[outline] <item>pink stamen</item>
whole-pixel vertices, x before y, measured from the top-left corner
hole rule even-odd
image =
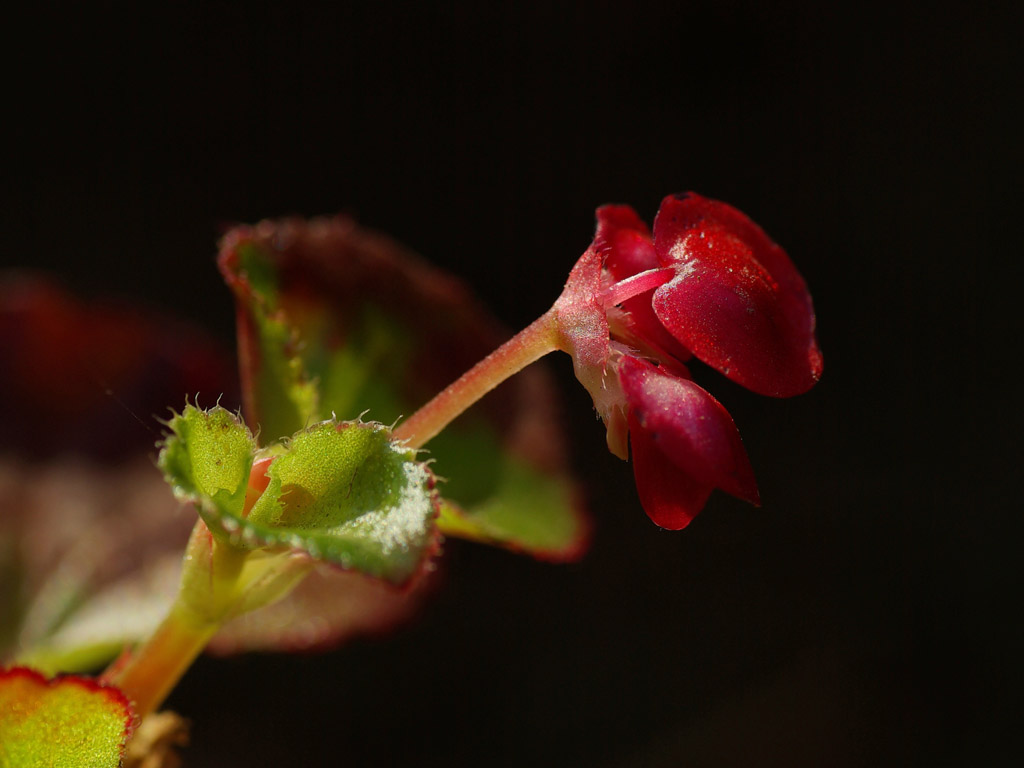
[[[604,308],[612,307],[638,295],[658,287],[670,281],[675,274],[675,269],[670,267],[648,270],[631,276],[606,288],[597,298]]]

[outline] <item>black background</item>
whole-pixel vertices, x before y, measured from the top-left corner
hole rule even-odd
[[[576,565],[554,566],[456,542],[448,545],[447,583],[417,623],[385,639],[358,641],[331,655],[200,660],[168,703],[195,721],[187,765],[556,765],[631,766],[1009,764],[1019,752],[1021,638],[1018,405],[1007,387],[1020,348],[1016,310],[1021,153],[1019,136],[1021,11],[1011,5],[885,11],[859,4],[827,10],[819,3],[337,5],[332,10],[171,8],[146,18],[127,8],[75,12],[45,7],[6,23],[7,202],[3,212],[3,264],[53,270],[80,293],[128,295],[201,322],[228,341],[233,307],[213,265],[214,245],[222,224],[271,216],[349,211],[465,277],[510,327],[522,327],[548,307],[590,237],[597,204],[625,201],[650,220],[665,193],[690,189],[740,206],[791,253],[814,293],[826,373],[812,393],[785,402],[756,397],[707,370],[697,376],[734,414],[758,475],[764,506],[757,510],[719,493],[685,533],[662,533],[647,521],[637,502],[629,468],[604,452],[603,433],[565,358],[552,361],[566,399],[566,421],[597,526],[592,554]]]

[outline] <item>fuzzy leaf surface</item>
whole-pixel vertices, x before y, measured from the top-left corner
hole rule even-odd
[[[176,495],[183,500],[198,502],[204,515],[241,515],[243,509],[249,477],[256,449],[255,441],[246,426],[233,414],[219,406],[205,411],[190,405],[168,423],[171,432],[160,453],[159,464]]]
[[[269,485],[247,517],[221,521],[229,531],[236,524],[241,535],[267,545],[304,551],[316,559],[401,584],[413,576],[436,547],[434,477],[426,465],[416,460],[416,452],[392,443],[390,429],[375,423],[325,421],[295,435],[284,453],[278,456],[268,469]]]
[[[249,430],[232,414],[218,407],[205,412],[190,406],[170,423],[171,432],[161,453],[160,464],[179,497],[197,503],[208,526],[242,547],[302,552],[312,558],[397,583],[406,582],[434,550],[436,505],[433,475],[412,451],[392,443],[390,429],[376,423],[324,421],[294,435],[286,446],[274,446],[274,460],[265,471],[269,483],[247,511],[245,499],[256,448]]]
[[[16,667],[0,671],[0,765],[4,768],[72,768],[115,768],[120,765],[126,743],[132,732],[134,716],[128,701],[120,691],[85,678],[67,677],[49,680],[29,668]]]

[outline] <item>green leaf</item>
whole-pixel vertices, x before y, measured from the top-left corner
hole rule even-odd
[[[384,236],[358,228],[348,219],[327,220],[267,222],[234,230],[223,241],[219,265],[239,302],[239,331],[244,359],[264,359],[267,328],[256,321],[265,307],[273,307],[273,317],[290,328],[288,349],[302,368],[302,375],[280,377],[278,388],[287,391],[290,381],[316,382],[311,418],[354,418],[368,410],[369,417],[388,424],[410,413],[502,342],[506,336],[460,282],[428,265]],[[427,445],[447,501],[439,524],[444,532],[555,560],[576,559],[586,548],[589,527],[572,480],[567,473],[551,383],[543,370],[533,367],[510,380]],[[273,368],[242,368],[253,380],[246,389],[249,424],[266,424],[266,402],[259,399]]]
[[[572,560],[582,556],[588,539],[587,522],[582,516],[571,513],[579,505],[572,488],[557,478],[538,473],[526,464],[513,458],[502,463],[499,476],[491,494],[468,512],[447,499],[443,501],[437,526],[444,534],[486,543],[504,546],[515,551],[525,551],[541,559],[556,561]]]
[[[278,294],[276,267],[264,250],[247,243],[242,243],[231,251],[230,266],[222,262],[222,270],[235,293],[241,312],[239,316],[239,342],[242,349],[242,383],[248,422],[259,433],[264,444],[290,435],[315,420],[318,409],[316,384],[310,379],[300,354],[301,341],[294,326],[280,305]]]
[[[92,768],[116,768],[121,762],[127,741],[132,732],[134,717],[130,704],[120,691],[85,678],[71,677],[47,680],[35,671],[22,667],[0,670],[0,766],[7,768],[78,768],[85,766]]]
[[[256,448],[250,432],[234,415],[218,406],[206,412],[189,405],[168,423],[172,431],[165,442],[158,462],[179,498],[200,504],[200,513],[210,529],[238,548],[304,552],[312,558],[402,584],[412,576],[435,549],[437,504],[433,476],[425,464],[416,460],[416,452],[392,443],[390,429],[377,423],[328,421],[299,432],[286,445],[263,451],[274,458],[266,472],[269,483],[259,496],[245,501]],[[273,572],[256,578],[272,580]],[[198,553],[192,560],[204,560]]]
[[[172,418],[168,425],[171,431],[162,448],[158,463],[179,499],[199,503],[203,516],[224,514],[240,516],[243,510],[250,472],[256,449],[255,441],[249,431],[234,414],[218,406],[206,411],[187,405],[182,413]]]
[[[271,482],[246,518],[232,519],[230,527],[237,526],[240,535],[263,544],[301,550],[319,559],[396,583],[406,582],[436,548],[434,477],[426,465],[416,460],[416,452],[393,444],[387,427],[374,423],[328,421],[316,425],[294,436],[285,452],[277,457],[267,472]]]
[[[529,553],[541,559],[556,561],[572,560],[582,556],[588,542],[589,524],[582,512],[576,489],[559,474],[541,471],[527,460],[510,451],[503,451],[493,426],[479,416],[467,416],[457,429],[447,429],[430,443],[430,453],[438,458],[433,468],[443,477],[446,467],[459,468],[443,483],[444,499],[438,525],[443,534]]]

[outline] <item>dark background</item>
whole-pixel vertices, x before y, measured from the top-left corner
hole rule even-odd
[[[1016,303],[1021,154],[1019,138],[1021,11],[1012,5],[880,11],[858,3],[827,11],[818,3],[699,3],[653,4],[340,5],[331,10],[181,9],[145,18],[130,10],[39,10],[6,24],[7,202],[3,211],[3,265],[50,269],[81,294],[126,294],[201,322],[226,341],[232,337],[232,305],[213,265],[221,225],[270,216],[348,211],[464,276],[509,327],[521,327],[547,308],[590,238],[597,204],[625,201],[650,220],[666,193],[690,189],[740,206],[784,245],[807,279],[815,299],[826,374],[812,393],[784,402],[753,396],[707,370],[697,376],[734,414],[758,475],[764,506],[757,510],[719,493],[685,533],[662,533],[647,521],[637,502],[629,468],[604,452],[602,432],[566,358],[552,361],[566,399],[566,421],[597,525],[593,552],[579,564],[557,567],[453,541],[445,586],[417,624],[385,639],[360,641],[330,655],[200,660],[169,702],[195,721],[187,765],[546,765],[641,766],[1010,764],[1020,757],[1021,663],[1019,451],[1009,388],[1019,344]]]

